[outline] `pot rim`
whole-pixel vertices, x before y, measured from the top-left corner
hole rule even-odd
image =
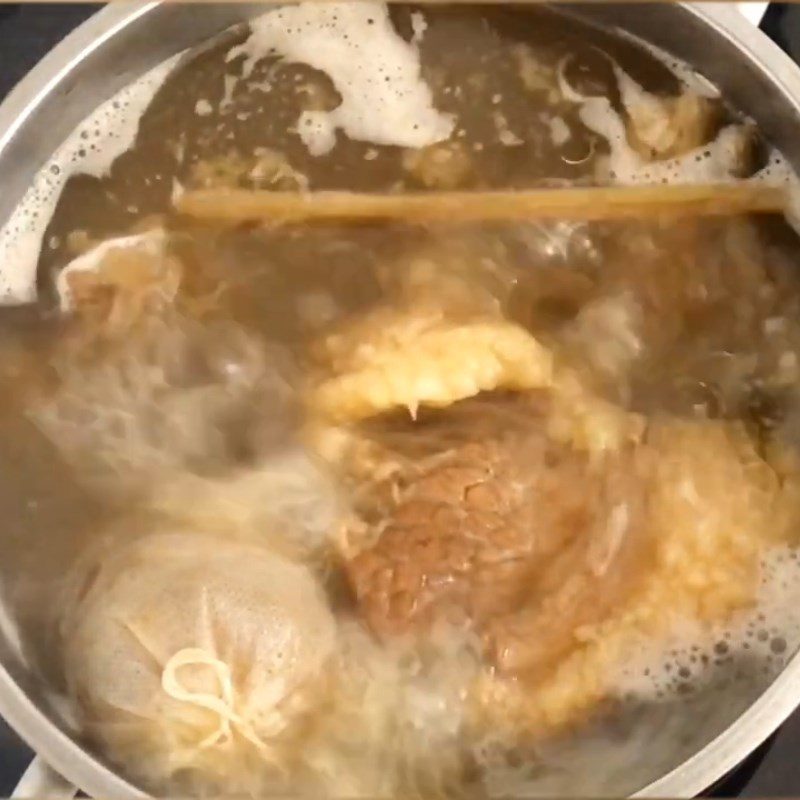
[[[707,789],[734,768],[770,736],[789,716],[800,702],[800,655],[799,651],[790,660],[779,676],[737,720],[708,744],[671,771],[636,792],[635,797],[692,797]],[[161,4],[157,0],[141,4],[109,4],[80,25],[52,50],[21,80],[0,105],[0,154],[37,107],[46,102],[51,92],[88,56],[128,26]],[[96,759],[48,718],[29,698],[4,665],[0,662],[0,713],[23,740],[55,770],[93,797],[145,798],[149,796]],[[732,5],[705,2],[679,4],[748,57],[767,73],[786,99],[800,107],[800,68],[762,32],[746,20]]]

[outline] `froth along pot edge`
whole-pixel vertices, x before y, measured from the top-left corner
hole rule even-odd
[[[145,71],[170,56],[262,11],[264,6],[237,3],[205,4],[199,10],[190,4],[110,4],[74,31],[28,74],[0,106],[0,224],[8,217],[37,171],[72,130],[94,108]],[[587,20],[622,28],[690,63],[720,87],[734,105],[752,117],[795,166],[800,166],[800,69],[730,4],[688,4],[608,5],[594,3],[561,7]],[[19,662],[10,643],[0,636],[0,713],[52,769],[93,797],[138,798],[147,796],[109,769],[74,742],[47,709],[41,687]],[[692,797],[712,785],[768,738],[800,703],[800,655],[795,655],[775,682],[733,725],[677,768],[639,791],[637,796]],[[67,796],[69,788],[48,783],[48,770],[35,767],[28,788],[40,796]]]

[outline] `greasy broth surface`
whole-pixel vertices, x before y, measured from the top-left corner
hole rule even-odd
[[[289,350],[302,363],[305,346],[328,322],[373,306],[383,294],[387,272],[419,252],[470,250],[471,256],[515,266],[507,302],[510,315],[544,341],[556,341],[590,299],[632,293],[644,316],[643,352],[624,386],[597,370],[603,394],[635,411],[745,420],[756,438],[779,426],[794,432],[795,389],[778,375],[796,367],[800,347],[797,242],[784,224],[776,220],[692,220],[598,225],[506,226],[433,229],[385,226],[209,229],[172,217],[167,224],[178,232],[175,247],[192,282],[226,286],[226,312],[252,333]],[[55,308],[53,277],[70,260],[75,239],[98,240],[123,233],[147,215],[167,213],[175,186],[217,185],[264,186],[257,177],[258,147],[279,152],[312,188],[393,191],[435,188],[400,148],[350,141],[340,131],[332,153],[312,158],[292,127],[303,108],[334,108],[338,98],[328,77],[308,67],[266,57],[230,91],[223,76],[239,74],[238,61],[225,62],[228,49],[245,38],[245,30],[231,32],[185,60],[167,80],[142,119],[136,146],[117,160],[106,178],[76,176],[69,180],[47,230],[38,273],[40,300],[32,307],[4,310],[0,316],[5,353],[0,361],[0,457],[5,467],[1,502],[7,522],[0,573],[33,665],[58,687],[61,678],[52,654],[52,604],[59,578],[114,513],[101,498],[86,491],[25,414],[25,386],[36,379],[63,324]],[[605,52],[651,92],[677,93],[679,84],[667,68],[635,46],[548,12],[472,8],[424,10],[428,25],[420,44],[423,75],[433,91],[435,108],[456,115],[455,158],[466,164],[455,180],[459,188],[519,187],[594,182],[607,144],[581,124],[576,106],[550,96],[558,64],[576,90],[617,98],[616,80]],[[744,688],[704,725],[675,723],[692,704],[715,705],[708,697],[666,704],[672,748],[634,770],[630,754],[618,756],[626,787],[636,788],[709,739],[760,691],[770,675],[757,663],[739,665]],[[522,63],[531,56],[550,70],[540,87],[524,81]],[[411,38],[410,8],[392,10],[399,31]],[[558,145],[553,134],[554,116],[570,128],[571,137]],[[743,171],[753,172],[763,158],[758,143]],[[733,117],[719,102],[715,125]],[[197,114],[199,100],[209,103],[210,113]]]
[[[188,185],[199,162],[229,157],[251,159],[256,148],[270,148],[284,154],[294,169],[307,176],[311,189],[385,190],[426,188],[402,167],[403,149],[350,141],[340,131],[334,151],[323,157],[311,157],[294,129],[299,113],[306,108],[334,108],[339,100],[328,77],[306,66],[268,57],[258,62],[249,78],[237,82],[227,98],[224,77],[238,75],[241,56],[226,64],[226,52],[246,37],[245,30],[220,37],[222,42],[188,58],[167,80],[141,121],[136,146],[117,160],[108,178],[74,177],[66,188],[47,233],[41,265],[42,279],[66,260],[66,234],[83,229],[98,238],[120,232],[145,215],[164,211],[169,206],[174,179]],[[457,115],[456,144],[462,145],[473,167],[460,183],[464,188],[541,186],[561,181],[592,181],[595,162],[607,146],[579,122],[574,103],[553,103],[547,98],[555,77],[546,78],[541,88],[526,86],[519,63],[526,51],[553,72],[565,56],[570,56],[565,75],[579,92],[616,96],[616,83],[608,60],[596,48],[601,47],[635,78],[654,91],[678,92],[678,82],[668,69],[633,45],[543,11],[470,8],[425,10],[428,26],[419,45],[423,77],[432,89],[435,108]],[[550,120],[560,115],[574,132],[569,141],[558,147],[551,141]],[[409,10],[394,6],[392,10],[398,29],[410,39]],[[503,127],[522,142],[511,146],[501,141]],[[209,114],[196,114],[198,100],[208,101]],[[235,183],[254,184],[245,177]]]

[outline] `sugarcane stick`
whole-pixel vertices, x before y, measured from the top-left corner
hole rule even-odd
[[[781,213],[787,206],[786,190],[752,182],[710,185],[643,185],[497,191],[466,191],[383,194],[334,191],[300,192],[236,189],[206,189],[187,191],[175,201],[178,213],[198,219],[230,223],[265,221],[281,223],[393,221],[449,223],[562,219],[593,221],[651,217],[661,215],[698,216],[719,216],[749,213]]]

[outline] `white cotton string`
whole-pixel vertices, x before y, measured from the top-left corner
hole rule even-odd
[[[220,740],[230,738],[230,723],[239,721],[234,709],[234,690],[229,666],[200,648],[185,648],[174,654],[164,667],[161,680],[163,691],[173,699],[207,709],[219,717],[219,727],[198,745],[202,749],[216,745]],[[221,695],[188,690],[182,683],[178,673],[183,666],[204,665],[212,669],[217,679]]]
[[[206,709],[217,715],[219,719],[218,728],[199,743],[198,749],[207,749],[231,738],[232,733],[231,726],[235,726],[237,732],[252,744],[266,757],[270,757],[271,749],[258,735],[249,723],[235,712],[235,690],[229,665],[200,648],[184,648],[173,655],[163,669],[161,682],[164,692],[175,700]],[[220,691],[219,696],[208,692],[197,692],[187,689],[180,680],[179,671],[183,666],[203,665],[212,669],[216,676]],[[276,721],[281,720],[281,715],[275,710]],[[276,733],[282,728],[281,724],[274,726]],[[276,696],[275,701],[276,706],[281,697]]]

